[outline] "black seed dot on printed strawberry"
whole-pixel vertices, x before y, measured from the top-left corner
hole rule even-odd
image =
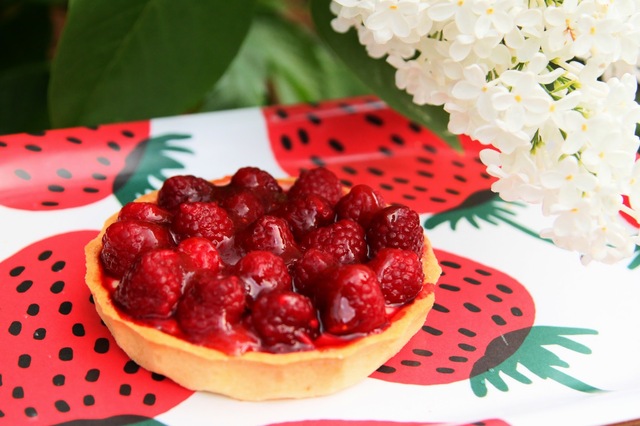
[[[214,185],[210,182],[202,178],[191,175],[179,175],[168,178],[163,184],[158,192],[157,204],[164,209],[171,211],[175,211],[182,203],[199,202],[209,202],[214,200],[215,190]]]
[[[9,424],[62,424],[79,419],[93,419],[98,412],[100,418],[134,412],[150,418],[176,405],[192,393],[170,381],[159,383],[153,380],[151,373],[142,369],[131,376],[124,373],[123,366],[130,360],[117,346],[89,300],[90,293],[85,285],[81,285],[85,272],[85,261],[72,253],[81,252],[86,243],[96,236],[96,231],[78,231],[47,238],[27,247],[0,263],[0,278],[15,295],[0,299],[0,323],[8,325],[0,330],[0,341],[4,342],[0,355],[0,365],[16,367],[4,369],[0,377],[0,385],[12,399],[12,404],[2,407],[2,420]],[[97,367],[106,369],[100,380],[92,382],[88,392],[87,371]],[[124,382],[131,386],[132,394],[128,398],[116,396],[118,389]],[[142,401],[145,394],[156,394],[156,403],[146,406]],[[20,293],[18,289],[27,277],[32,283],[26,292]],[[87,393],[93,396],[93,405],[84,404]],[[37,314],[25,317],[25,311],[33,312],[37,305]],[[14,323],[18,317],[20,331]]]
[[[292,291],[292,280],[283,258],[269,251],[253,251],[248,253],[238,261],[234,268],[234,272],[244,283],[245,291],[248,296],[248,302],[251,303],[264,291]]]
[[[114,299],[124,311],[136,318],[167,318],[171,316],[175,309],[181,296],[185,278],[185,274],[183,257],[176,251],[169,249],[155,249],[143,253],[126,272],[115,290],[113,295]]]
[[[168,229],[156,224],[138,221],[126,220],[112,223],[104,234],[102,238],[101,262],[107,273],[116,278],[121,278],[130,267],[138,256],[143,252],[151,249],[172,247],[174,245],[173,240]]]

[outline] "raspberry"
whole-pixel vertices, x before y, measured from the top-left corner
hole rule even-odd
[[[124,276],[114,292],[114,299],[126,312],[135,317],[142,318],[146,317],[167,318],[172,315],[180,297],[185,277],[181,255],[171,249],[155,249],[142,254]]]
[[[236,236],[239,247],[245,253],[258,250],[263,251],[267,251],[280,256],[282,256],[287,264],[299,256],[299,250],[287,222],[283,219],[275,216],[265,215],[254,222],[247,228]]]
[[[131,202],[124,205],[120,211],[118,216],[118,220],[137,220],[165,225],[170,224],[172,216],[170,212],[160,207],[156,204],[148,202]]]
[[[248,225],[253,222],[265,213],[265,209],[260,199],[253,193],[246,190],[240,190],[226,197],[220,201],[220,205],[225,208],[231,218],[238,229],[244,228]]]
[[[213,200],[215,189],[214,185],[208,181],[202,178],[189,175],[179,175],[168,178],[163,184],[158,193],[158,205],[166,210],[173,211],[177,209],[180,204],[187,202],[208,202]]]
[[[177,247],[178,252],[185,254],[194,269],[208,269],[217,272],[221,270],[223,265],[220,255],[215,245],[208,239],[201,237],[190,237],[180,242]]]
[[[360,264],[354,265],[342,265],[332,270],[323,286],[322,291],[317,293],[316,300],[324,330],[331,334],[342,335],[357,333],[367,333],[385,325],[387,321],[384,297],[375,273],[367,266]]]
[[[405,249],[414,251],[418,256],[422,256],[424,245],[424,235],[418,214],[407,206],[399,205],[393,205],[384,208],[374,215],[366,232],[366,236],[370,251],[370,256],[374,256],[380,250],[385,247]]]
[[[102,238],[102,242],[103,246],[100,255],[101,260],[106,272],[110,275],[116,278],[121,278],[140,254],[151,249],[172,247],[173,243],[170,233],[167,228],[156,224],[146,222],[131,220],[116,221],[107,228]]]
[[[381,194],[380,194],[368,185],[357,185],[350,189],[349,193],[343,196],[338,202],[336,208],[337,219],[350,219],[357,222],[366,229],[370,222],[373,215],[385,206],[385,202]]]
[[[254,301],[260,293],[266,290],[276,290],[281,291],[288,290],[292,290],[292,281],[286,265],[282,258],[268,251],[252,251],[243,257],[235,266],[235,274],[244,281],[246,292]]]
[[[313,248],[311,248],[304,253],[303,256],[291,265],[291,274],[296,291],[312,298],[315,296],[315,289],[317,285],[317,281],[322,279],[325,273],[332,268],[338,265],[338,262],[332,254]]]
[[[255,167],[244,167],[237,170],[231,179],[230,186],[236,188],[247,190],[255,193],[262,202],[267,212],[271,211],[278,201],[279,197],[283,194],[283,190],[277,181],[272,175],[265,171]]]
[[[253,326],[265,346],[272,352],[289,352],[293,350],[302,350],[314,348],[312,341],[319,335],[319,322],[317,318],[315,309],[308,297],[292,292],[270,292],[261,294],[254,304],[251,316]]]
[[[284,218],[289,224],[293,233],[294,237],[298,240],[311,231],[318,228],[329,224],[333,222],[335,214],[333,208],[325,198],[314,194],[307,194],[291,199],[281,207],[277,215]]]
[[[423,287],[424,273],[420,259],[414,251],[397,249],[398,248],[382,248],[369,263],[368,266],[375,272],[380,283],[385,300],[389,304],[399,304],[406,303],[414,299]]]
[[[335,206],[343,194],[342,184],[334,173],[327,169],[322,167],[303,171],[288,192],[290,198],[295,198],[304,195],[314,194],[325,198],[329,202],[331,206]]]
[[[172,230],[179,241],[191,237],[196,236],[203,237],[208,239],[217,245],[226,239],[232,236],[234,232],[234,225],[225,210],[216,203],[212,202],[192,202],[190,203],[184,203],[180,205],[174,217],[172,224]]]
[[[327,226],[312,231],[303,238],[301,244],[303,248],[308,249],[315,248],[333,254],[340,263],[361,263],[366,259],[367,253],[367,247],[363,228],[354,221],[348,219],[344,219]]]
[[[244,287],[240,278],[232,275],[220,275],[210,270],[202,269],[195,272],[193,276],[189,279],[184,289],[184,294],[177,307],[176,318],[181,329],[191,336],[200,336],[212,333],[230,331],[232,326],[239,323],[246,307]]]

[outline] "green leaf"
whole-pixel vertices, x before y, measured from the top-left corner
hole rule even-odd
[[[54,126],[61,127],[143,119],[187,112],[197,104],[224,72],[236,54],[249,28],[254,0],[236,0],[227,2],[191,0],[75,0],[70,3],[68,18],[53,64],[49,94],[51,119]]]
[[[448,115],[441,107],[428,105],[421,106],[414,103],[411,96],[395,86],[395,69],[382,59],[374,59],[368,56],[364,47],[359,43],[356,32],[352,30],[344,34],[334,31],[330,24],[331,20],[335,17],[329,9],[329,2],[325,0],[310,0],[311,12],[318,34],[332,49],[361,81],[392,108],[412,120],[425,126],[437,134],[451,146],[456,149],[461,149],[458,137],[447,130]]]
[[[0,134],[40,131],[49,127],[47,108],[47,92],[49,73],[48,63],[39,62],[26,64],[0,71]]]

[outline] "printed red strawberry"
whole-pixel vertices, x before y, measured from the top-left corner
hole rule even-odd
[[[354,182],[365,183],[379,191],[387,202],[405,204],[420,213],[444,211],[460,204],[475,192],[489,189],[494,180],[486,172],[486,168],[479,159],[480,144],[465,137],[459,138],[449,134],[440,137],[429,130],[410,121],[386,106],[383,102],[371,97],[361,97],[348,101],[329,101],[311,105],[278,106],[265,108],[263,112],[266,120],[272,149],[279,165],[291,175],[297,175],[301,170],[322,166],[334,172],[344,185],[353,186]],[[459,142],[460,150],[452,149],[444,140]]]
[[[508,391],[507,376],[523,384],[533,383],[531,379],[523,372],[521,366],[540,378],[548,378],[573,389],[584,392],[595,392],[600,391],[555,367],[568,367],[567,363],[554,354],[549,346],[555,345],[584,354],[592,352],[585,346],[567,337],[573,335],[597,334],[596,330],[535,325],[535,304],[526,288],[509,276],[497,270],[456,255],[439,250],[434,251],[444,271],[436,288],[437,300],[423,327],[400,352],[374,373],[373,377],[394,382],[427,385],[450,383],[470,378],[472,391],[479,397],[487,394],[489,384],[502,391]]]
[[[84,281],[85,267],[83,252],[84,246],[96,235],[97,231],[77,231],[50,237],[24,248],[0,264],[0,275],[5,295],[0,301],[0,324],[7,324],[0,331],[3,348],[0,352],[0,401],[6,402],[1,408],[3,421],[9,424],[56,424],[81,419],[132,419],[151,418],[180,403],[192,393],[169,380],[140,368],[120,350],[97,314]]]
[[[408,422],[384,420],[353,420],[331,419],[320,419],[318,420],[307,420],[284,422],[270,424],[266,426],[452,426],[452,422],[439,423],[441,422]],[[509,426],[509,423],[499,419],[487,419],[489,420],[476,421],[472,423],[454,423],[458,426]]]
[[[151,188],[148,177],[164,180],[163,170],[183,168],[181,164],[168,155],[173,152],[191,152],[187,149],[169,144],[190,136],[181,134],[168,134],[150,138],[148,120],[128,123],[52,130],[36,134],[14,134],[0,137],[0,152],[3,160],[0,164],[0,198],[4,206],[26,210],[58,210],[90,204],[114,194],[123,205]]]

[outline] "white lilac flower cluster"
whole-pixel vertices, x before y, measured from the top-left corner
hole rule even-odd
[[[415,104],[442,105],[451,117],[447,127],[455,134],[465,134],[489,146],[480,154],[490,174],[498,178],[492,189],[507,201],[521,200],[542,205],[543,214],[553,217],[553,226],[541,233],[559,246],[581,253],[583,261],[614,262],[631,255],[640,241],[637,230],[621,218],[620,211],[640,220],[640,163],[635,160],[640,142],[635,132],[640,116],[640,108],[635,99],[640,58],[640,0],[332,0],[333,29],[342,33],[355,27],[361,43],[372,58],[385,58],[396,70],[396,85],[410,94]]]

